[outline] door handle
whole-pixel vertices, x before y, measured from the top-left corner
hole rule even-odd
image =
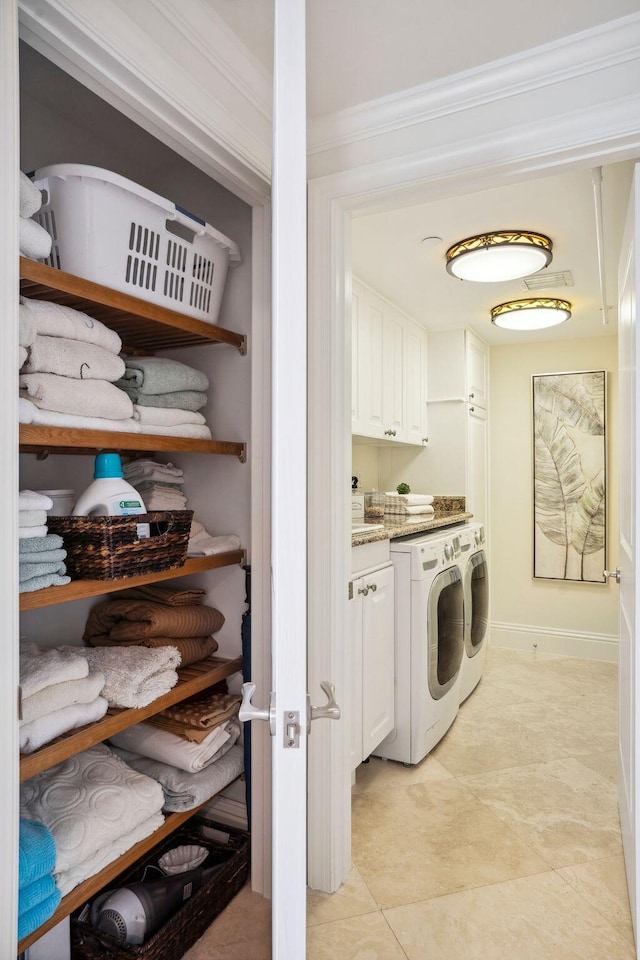
[[[335,688],[333,684],[326,680],[319,683],[327,698],[327,703],[319,707],[311,705],[310,695],[307,695],[307,730],[310,732],[312,720],[325,718],[335,720],[340,719],[341,713],[340,708],[335,699]]]
[[[611,571],[604,569],[603,572],[603,576],[606,580],[608,578],[614,579],[619,585],[621,581],[621,571],[618,567],[615,571]]]
[[[271,737],[275,735],[276,718],[275,701],[275,693],[271,691],[270,698],[270,704],[268,708],[258,708],[251,701],[256,689],[256,684],[249,682],[242,683],[242,701],[239,712],[238,717],[241,722],[245,722],[255,720],[263,720],[269,722],[270,733]]]

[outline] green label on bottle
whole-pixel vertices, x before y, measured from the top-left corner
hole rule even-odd
[[[142,506],[141,501],[129,501],[123,500],[118,503],[121,509],[141,508]]]

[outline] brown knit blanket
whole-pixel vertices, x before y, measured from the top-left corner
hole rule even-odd
[[[102,635],[91,638],[90,645],[95,647],[100,646],[144,646],[150,648],[155,648],[165,646],[174,646],[180,654],[183,667],[212,655],[218,648],[218,642],[212,637],[194,637],[186,638],[152,637],[135,640],[113,640],[108,636]]]
[[[224,622],[224,615],[216,609],[203,604],[184,606],[172,606],[151,601],[124,599],[119,598],[100,603],[91,610],[84,630],[83,639],[90,644],[93,637],[107,636],[112,640],[137,640],[150,637],[167,637],[178,638],[207,636],[220,630]]]
[[[206,594],[205,590],[201,588],[178,588],[153,584],[149,584],[125,590],[119,593],[119,597],[125,599],[146,600],[174,606],[180,606],[201,604]]]
[[[149,718],[147,722],[193,742],[200,742],[217,726],[238,714],[242,698],[234,693],[209,693],[174,705]]]

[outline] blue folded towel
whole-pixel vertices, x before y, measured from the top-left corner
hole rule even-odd
[[[20,915],[25,914],[36,907],[41,903],[50,898],[57,890],[53,875],[50,873],[29,884],[19,888],[18,911]]]
[[[33,538],[24,538],[19,541],[19,551],[20,555],[28,553],[58,549],[63,547],[63,540],[61,536],[54,534],[48,534],[44,536]]]
[[[55,865],[56,857],[56,851],[54,839],[48,828],[41,822],[20,817],[19,824],[19,888],[25,887],[42,877],[52,873]]]
[[[33,577],[20,582],[19,587],[19,592],[31,592],[53,586],[64,586],[71,582],[71,578],[57,573],[51,573],[40,576]]]
[[[61,898],[60,892],[56,889],[52,895],[30,910],[19,914],[18,919],[18,940],[22,939],[37,929],[51,917],[59,905]]]

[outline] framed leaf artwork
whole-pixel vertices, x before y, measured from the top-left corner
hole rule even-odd
[[[534,491],[533,504],[534,526],[533,574],[535,578],[597,583],[604,583],[603,571],[606,560],[606,371],[591,371],[538,375],[533,375]]]

